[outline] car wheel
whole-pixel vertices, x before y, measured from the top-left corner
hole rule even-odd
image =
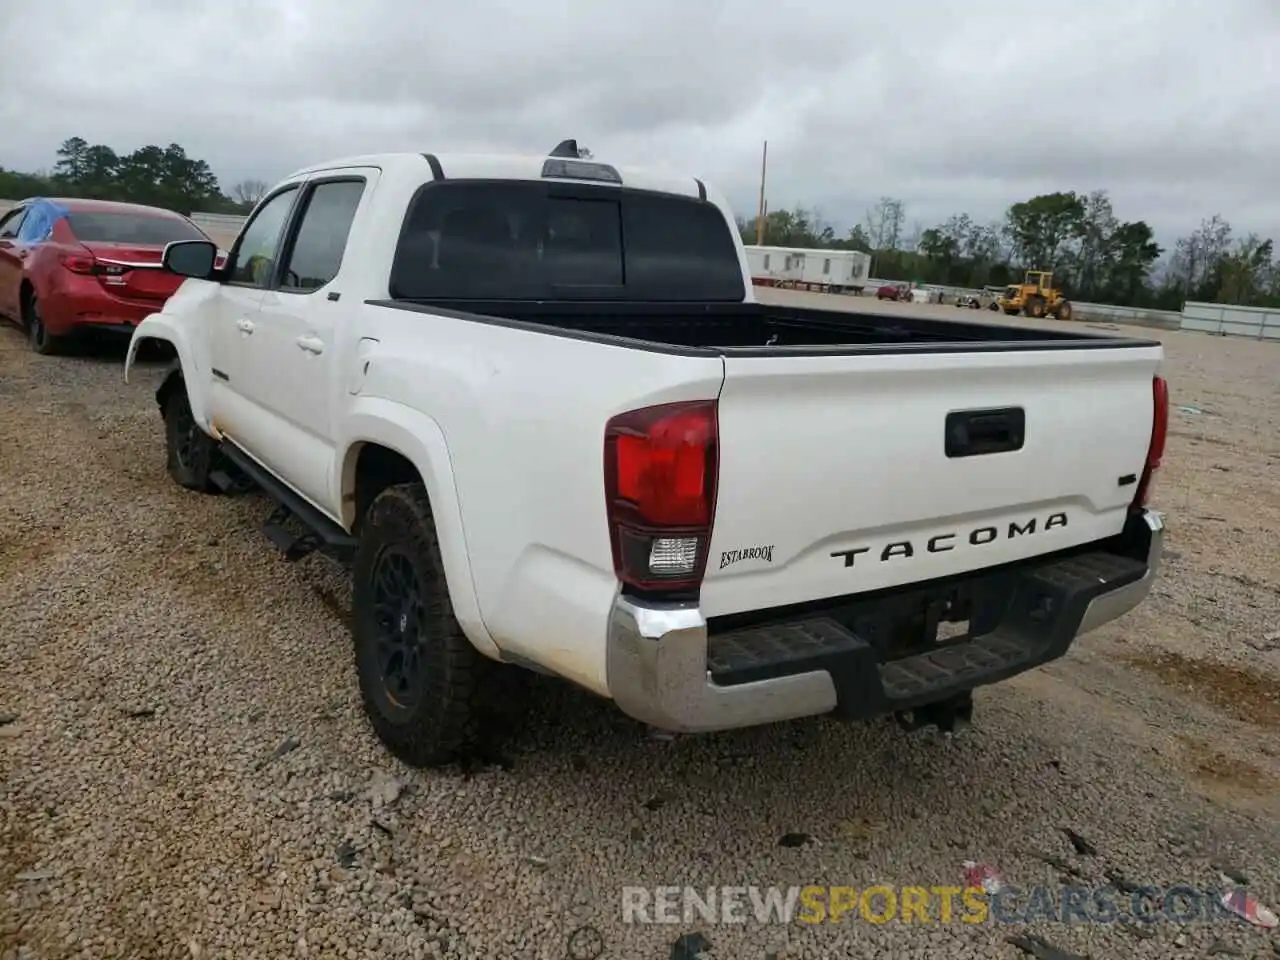
[[[167,470],[172,479],[184,488],[206,492],[215,492],[209,477],[217,458],[216,442],[195,422],[184,382],[179,379],[168,391],[163,403],[163,414],[166,436]]]
[[[376,734],[392,754],[413,767],[433,767],[468,758],[519,726],[515,714],[524,707],[525,671],[494,662],[478,652],[465,635],[453,613],[427,493],[421,482],[388,487],[374,499],[360,525],[353,571],[353,645],[363,706]]]
[[[31,347],[39,355],[57,355],[65,350],[69,338],[55,335],[49,332],[44,320],[39,302],[35,294],[28,294],[24,308],[25,321]]]

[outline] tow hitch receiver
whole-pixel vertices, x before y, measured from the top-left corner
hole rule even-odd
[[[917,707],[913,709],[894,712],[895,719],[904,730],[912,732],[931,726],[936,727],[939,732],[957,734],[968,728],[971,722],[973,707],[972,691],[966,691],[943,700]]]

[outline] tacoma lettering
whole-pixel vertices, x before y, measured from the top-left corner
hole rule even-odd
[[[919,550],[930,553],[940,553],[955,549],[955,540],[962,538],[973,546],[982,546],[1001,539],[1001,530],[999,526],[987,525],[962,532],[951,532],[932,536],[919,548],[910,540],[895,541],[885,544],[878,552],[880,561],[913,558]],[[1022,538],[1069,525],[1066,512],[1056,512],[1045,517],[1041,526],[1039,518],[1034,517],[1019,521],[1010,521],[1004,533],[1004,539]],[[858,556],[872,552],[871,547],[860,547],[855,549],[831,552],[831,557],[843,559],[844,567],[853,567]]]

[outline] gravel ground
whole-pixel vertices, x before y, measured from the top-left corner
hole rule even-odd
[[[538,681],[538,709],[511,747],[511,768],[423,773],[402,768],[377,746],[360,712],[346,631],[347,589],[323,559],[284,564],[257,531],[269,507],[258,497],[201,497],[168,482],[152,392],[162,372],[155,366],[125,387],[117,351],[55,360],[33,356],[15,330],[0,330],[0,896],[0,958],[560,957],[667,958],[678,935],[703,933],[714,957],[1021,957],[1005,939],[1022,926],[928,923],[623,925],[623,885],[954,885],[965,858],[997,864],[1011,884],[1217,885],[1221,866],[1244,875],[1261,900],[1280,907],[1280,482],[1280,346],[1162,332],[1178,412],[1156,500],[1170,512],[1171,560],[1150,603],[1084,641],[1064,660],[978,694],[974,728],[957,739],[906,735],[891,724],[849,725],[811,721],[710,737],[655,740],[608,705],[551,682]],[[1028,929],[1064,949],[1098,958],[1280,955],[1280,937],[1235,920],[1203,925],[1035,924]],[[1062,827],[1082,834],[1094,852],[1077,852]],[[784,834],[809,835],[799,847],[779,845]]]

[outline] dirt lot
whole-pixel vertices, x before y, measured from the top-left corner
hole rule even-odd
[[[1080,643],[1064,661],[979,693],[974,728],[955,740],[908,736],[889,723],[848,726],[816,721],[672,742],[653,739],[607,705],[547,681],[507,769],[420,774],[398,766],[378,747],[360,713],[345,626],[346,588],[323,559],[284,564],[257,531],[269,507],[258,497],[205,497],[180,491],[166,479],[155,390],[159,367],[123,385],[119,351],[54,360],[33,356],[16,330],[0,329],[0,946],[8,958],[540,957],[667,958],[679,934],[702,932],[714,957],[1020,957],[1006,938],[1022,926],[930,922],[871,924],[851,914],[838,925],[622,924],[623,885],[956,885],[964,859],[994,862],[1012,885],[1218,886],[1220,868],[1242,875],[1264,903],[1280,902],[1280,346],[1163,332],[1176,409],[1157,501],[1170,517],[1168,563],[1150,603]],[[1280,937],[1233,920],[1182,924],[1036,922],[1030,929],[1062,948],[1098,958],[1271,957]],[[851,304],[814,295],[769,294],[796,303]],[[956,317],[954,308],[879,306]]]

